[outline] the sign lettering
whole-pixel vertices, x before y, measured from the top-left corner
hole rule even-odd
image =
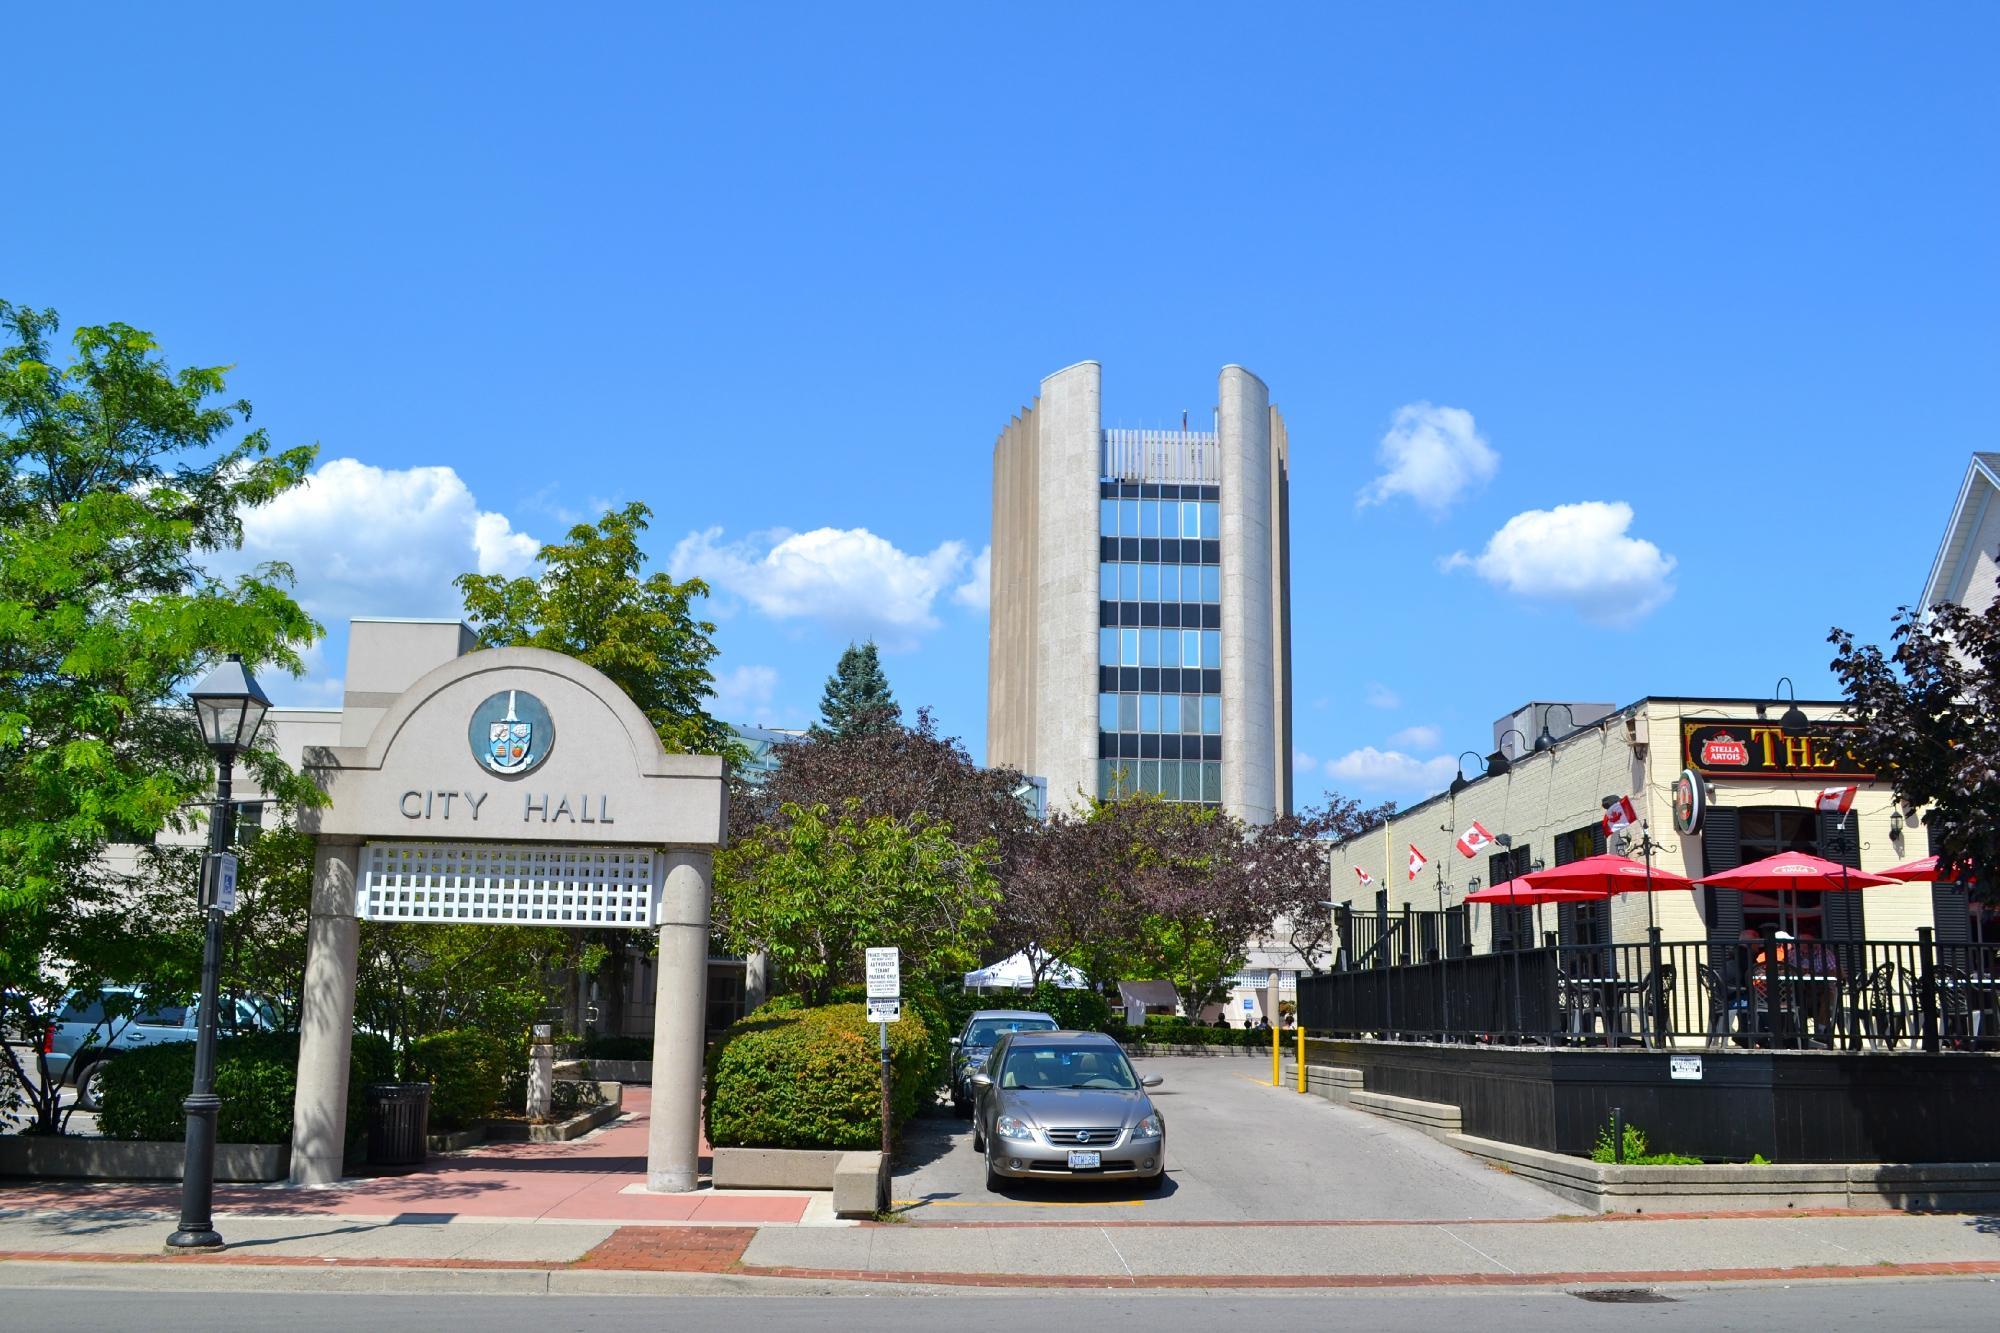
[[[1787,736],[1780,726],[1758,719],[1699,721],[1682,720],[1682,762],[1687,769],[1699,775],[1719,779],[1800,779],[1817,780],[1829,777],[1875,778],[1848,751],[1846,739],[1856,728],[1849,722],[1814,722],[1808,735]]]
[[[491,793],[456,790],[429,791],[412,789],[400,794],[397,809],[408,820],[450,821],[455,818],[476,822],[480,820],[483,806]],[[610,814],[607,794],[551,795],[547,793],[525,793],[522,822],[573,822],[608,825],[616,822]]]

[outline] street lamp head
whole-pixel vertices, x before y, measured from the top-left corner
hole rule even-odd
[[[219,755],[233,756],[251,745],[271,702],[235,653],[231,654],[189,692],[195,706],[198,725],[204,740]]]

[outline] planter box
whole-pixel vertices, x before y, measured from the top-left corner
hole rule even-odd
[[[589,1066],[590,1074],[593,1078],[650,1086],[652,1082],[651,1060],[624,1060],[593,1059],[583,1062]]]
[[[837,1217],[871,1217],[883,1206],[886,1178],[883,1154],[873,1151],[722,1147],[713,1149],[712,1185],[717,1189],[799,1189],[831,1192]]]
[[[483,1137],[489,1141],[549,1143],[571,1141],[618,1117],[622,1109],[622,1084],[615,1082],[598,1082],[597,1087],[602,1104],[588,1108],[563,1121],[547,1124],[534,1124],[524,1120],[489,1120],[484,1123]]]
[[[151,1142],[63,1136],[0,1136],[0,1176],[105,1180],[180,1181],[186,1152],[184,1142]],[[217,1144],[215,1150],[215,1179],[220,1182],[259,1183],[285,1179],[289,1171],[291,1145]]]
[[[1880,1210],[1990,1210],[2000,1206],[2000,1163],[1890,1164],[1818,1163],[1715,1163],[1681,1166],[1638,1166],[1596,1162],[1580,1156],[1463,1134],[1460,1109],[1454,1105],[1365,1091],[1359,1069],[1309,1065],[1308,1090],[1339,1104],[1411,1125],[1446,1144],[1598,1213],[1753,1211],[1805,1208]]]
[[[1269,1060],[1271,1053],[1269,1045],[1245,1046],[1233,1046],[1193,1044],[1138,1043],[1125,1045],[1126,1052],[1134,1058],[1155,1057],[1253,1057]]]
[[[483,1125],[475,1128],[442,1134],[427,1135],[427,1146],[431,1153],[446,1153],[463,1151],[476,1146],[486,1140],[486,1131]]]

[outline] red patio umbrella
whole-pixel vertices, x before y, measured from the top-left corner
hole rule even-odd
[[[1788,852],[1776,854],[1746,865],[1702,876],[1699,882],[1715,886],[1763,892],[1798,891],[1839,891],[1896,884],[1899,880],[1865,872],[1807,853]]]
[[[1597,896],[1629,892],[1660,892],[1692,889],[1693,881],[1667,870],[1614,854],[1600,854],[1553,868],[1530,872],[1526,880],[1537,888],[1571,888],[1591,890]]]
[[[1608,895],[1602,892],[1572,887],[1539,888],[1529,883],[1526,877],[1518,878],[1468,894],[1464,900],[1469,903],[1526,906],[1538,906],[1545,903],[1603,902]]]
[[[1909,883],[1924,882],[1939,882],[1956,883],[1960,881],[1956,872],[1939,873],[1938,856],[1932,855],[1886,869],[1880,874],[1894,880]]]

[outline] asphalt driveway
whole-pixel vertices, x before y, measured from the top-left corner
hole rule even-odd
[[[1222,1055],[1139,1060],[1140,1073],[1165,1077],[1153,1098],[1167,1122],[1169,1184],[1154,1196],[1129,1183],[1011,1182],[1000,1196],[986,1191],[982,1158],[972,1150],[970,1123],[941,1108],[907,1126],[892,1189],[897,1211],[912,1222],[1035,1221],[1455,1220],[1543,1217],[1576,1210],[1539,1187],[1481,1164],[1407,1127],[1269,1084],[1269,1060]]]

